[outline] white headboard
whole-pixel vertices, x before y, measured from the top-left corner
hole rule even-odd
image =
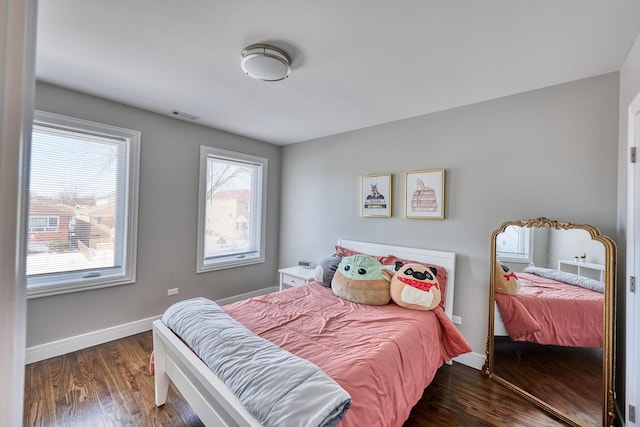
[[[445,312],[451,320],[453,313],[453,308],[455,281],[455,253],[417,248],[405,247],[374,243],[340,239],[337,243],[341,246],[352,250],[370,255],[379,256],[396,255],[398,258],[438,265],[444,267],[447,272],[447,280],[445,294]]]

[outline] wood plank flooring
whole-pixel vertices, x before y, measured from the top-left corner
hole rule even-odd
[[[73,427],[128,426],[198,427],[203,425],[172,385],[166,403],[162,408],[155,408],[153,380],[148,371],[148,362],[152,347],[151,331],[125,338],[32,364],[26,366],[24,426],[52,427],[57,426]],[[405,427],[422,426],[559,426],[563,424],[483,375],[477,370],[456,363],[441,368],[404,425]]]
[[[543,345],[525,342],[513,342],[507,337],[495,337],[495,370],[498,375],[528,391],[533,395],[541,398],[568,416],[584,425],[595,426],[602,424],[603,415],[602,349],[578,348]]]

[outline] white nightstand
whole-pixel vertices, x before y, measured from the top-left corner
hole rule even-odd
[[[605,266],[601,264],[592,263],[568,260],[558,260],[558,270],[567,272],[576,273],[577,275],[595,279],[598,280],[597,276],[599,276],[599,280],[602,282],[604,278],[604,274]],[[565,265],[572,266],[574,267],[564,268]],[[585,274],[583,273],[590,271],[592,274]]]
[[[286,287],[290,287],[299,286],[305,284],[307,280],[312,278],[314,274],[314,269],[307,268],[298,266],[283,268],[279,270],[280,276],[280,281],[279,285],[281,291]]]

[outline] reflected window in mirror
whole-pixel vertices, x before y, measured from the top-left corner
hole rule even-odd
[[[533,231],[529,228],[514,226],[508,226],[496,241],[496,255],[500,260],[507,261],[532,262],[532,246],[533,240],[530,236]]]

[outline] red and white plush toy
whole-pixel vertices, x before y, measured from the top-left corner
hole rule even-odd
[[[437,269],[434,267],[429,267],[415,263],[408,263],[396,262],[395,273],[391,280],[390,289],[391,299],[398,305],[410,309],[426,311],[431,310],[438,306],[441,301],[441,292],[439,283],[437,279]]]
[[[500,262],[501,261],[496,261],[495,270],[495,291],[499,293],[511,295],[517,294],[520,288],[520,283],[515,273],[505,265]]]

